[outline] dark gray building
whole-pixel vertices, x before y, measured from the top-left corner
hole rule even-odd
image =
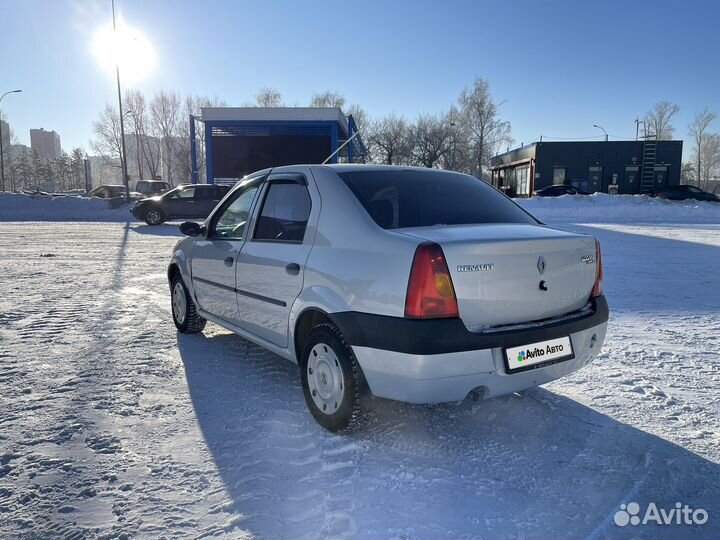
[[[61,143],[59,134],[54,131],[47,131],[43,128],[30,130],[31,145],[32,150],[35,150],[41,158],[51,160],[59,158],[62,153]]]
[[[532,196],[533,192],[548,186],[560,184],[572,185],[584,191],[627,194],[650,193],[665,187],[679,184],[682,161],[682,141],[668,141],[642,141],[537,142],[494,156],[491,161],[491,183],[511,196],[524,197]]]

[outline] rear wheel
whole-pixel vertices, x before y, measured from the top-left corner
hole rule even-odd
[[[182,279],[181,275],[178,272],[173,278],[171,284],[171,300],[173,320],[178,331],[185,333],[200,333],[204,328],[207,321],[197,313],[196,307]]]
[[[145,222],[149,225],[160,225],[166,220],[166,216],[163,211],[158,208],[149,208],[145,213],[144,218]]]
[[[359,366],[351,349],[345,342],[338,329],[330,324],[322,324],[312,330],[306,342],[301,358],[301,380],[305,399],[310,412],[318,423],[330,431],[335,432],[355,428],[362,414],[360,405],[361,393],[364,387],[364,380]]]

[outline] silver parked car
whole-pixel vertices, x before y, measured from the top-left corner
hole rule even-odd
[[[351,427],[362,413],[365,395],[417,403],[439,403],[498,396],[546,383],[582,368],[598,356],[606,334],[608,307],[602,292],[602,269],[599,243],[594,238],[547,227],[488,184],[468,175],[430,169],[361,165],[303,165],[261,171],[240,182],[211,213],[203,225],[187,222],[180,227],[187,236],[176,245],[168,270],[174,321],[180,333],[201,332],[208,319],[299,365],[305,400],[316,421],[333,432]]]

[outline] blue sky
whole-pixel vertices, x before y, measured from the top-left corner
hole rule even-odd
[[[547,137],[603,137],[593,124],[600,124],[613,136],[634,137],[634,118],[645,113],[658,99],[676,102],[682,110],[674,122],[677,138],[686,138],[688,121],[706,105],[720,114],[720,34],[718,27],[720,4],[715,2],[553,1],[379,2],[250,1],[116,0],[116,6],[128,24],[144,32],[156,50],[158,65],[152,75],[134,86],[150,94],[161,88],[219,97],[235,106],[251,100],[260,86],[279,88],[287,104],[306,104],[314,92],[330,89],[344,93],[349,102],[361,104],[372,116],[394,112],[409,117],[446,110],[464,87],[480,76],[489,81],[504,118],[511,122],[516,143],[533,141],[541,134]],[[65,150],[77,146],[88,147],[93,122],[106,101],[116,102],[114,81],[101,70],[89,49],[95,29],[110,22],[110,0],[0,0],[0,92],[21,87],[25,93],[6,97],[2,105],[21,143],[29,143],[29,128],[42,127],[59,131]]]

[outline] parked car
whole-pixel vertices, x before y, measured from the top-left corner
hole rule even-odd
[[[158,225],[170,219],[184,218],[205,219],[230,189],[228,185],[197,184],[179,186],[159,196],[139,200],[131,210],[133,215],[138,219],[143,220],[150,225]]]
[[[124,185],[101,185],[88,192],[88,197],[95,197],[103,199],[109,199],[124,198],[126,195],[126,190]],[[143,194],[133,191],[129,192],[131,199],[139,199],[143,197]]]
[[[571,185],[553,185],[541,189],[534,192],[534,196],[547,197],[554,197],[564,195],[588,195],[588,192],[583,191],[576,187]]]
[[[187,237],[177,243],[168,267],[173,321],[180,333],[200,333],[208,319],[289,360],[298,363],[305,400],[315,420],[333,432],[354,426],[369,395],[414,403],[440,403],[500,396],[548,382],[583,368],[597,356],[605,338],[609,309],[603,293],[600,244],[591,236],[549,228],[491,186],[468,175],[432,169],[361,165],[307,165],[282,167],[253,174],[237,185],[202,225],[188,221],[179,227]]]
[[[657,191],[656,196],[671,200],[693,200],[715,202],[720,202],[720,197],[712,193],[706,192],[695,186],[689,185],[678,185],[676,186],[671,186]]]
[[[139,180],[136,184],[136,191],[141,193],[145,195],[158,195],[170,189],[170,185],[166,182],[158,180]]]

